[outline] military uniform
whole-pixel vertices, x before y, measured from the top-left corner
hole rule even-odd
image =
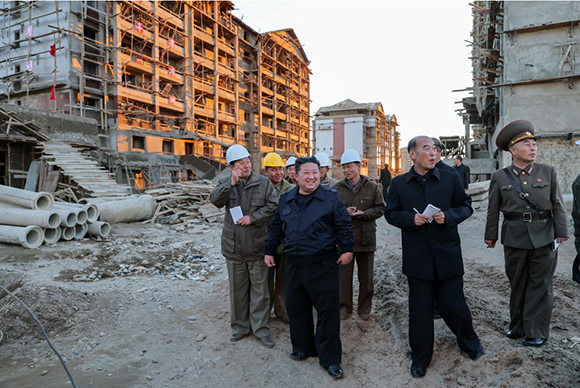
[[[527,198],[543,212],[539,213],[530,203],[519,196],[518,191],[503,170],[498,170],[492,174],[489,193],[489,201],[484,240],[498,241],[498,231],[499,211],[503,213],[501,241],[504,247],[506,273],[511,284],[510,309],[511,322],[509,327],[511,338],[525,337],[547,339],[549,335],[549,328],[553,303],[552,280],[557,261],[556,252],[552,250],[555,237],[567,237],[567,224],[562,195],[557,180],[555,168],[551,166],[533,162],[522,169],[512,164],[507,170]],[[524,119],[507,125],[498,136],[496,143],[500,149],[507,150],[520,140],[533,139],[533,126]]]
[[[284,276],[286,261],[286,256],[283,250],[283,245],[279,245],[277,252],[274,256],[275,266],[270,268],[269,275],[270,308],[274,305],[274,312],[275,316],[287,321],[287,317],[285,305]],[[283,179],[275,188],[279,198],[281,194],[285,193],[296,186]]]

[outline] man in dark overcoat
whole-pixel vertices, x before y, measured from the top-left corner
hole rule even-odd
[[[409,154],[414,163],[410,171],[393,179],[388,196],[385,216],[387,221],[402,230],[403,263],[403,273],[408,277],[409,289],[409,338],[412,358],[411,375],[415,377],[423,377],[432,357],[434,338],[433,311],[433,301],[435,297],[441,315],[450,329],[457,337],[458,346],[474,360],[485,353],[474,330],[470,311],[465,301],[463,290],[463,263],[457,225],[472,215],[471,199],[465,192],[458,173],[436,169],[436,151],[432,138],[420,136],[410,140],[408,147]],[[441,209],[430,221],[423,213],[429,204]]]
[[[470,168],[464,164],[463,165],[463,160],[462,156],[458,155],[454,157],[454,160],[455,168],[462,180],[464,186],[464,190],[467,191],[469,187],[470,179]]]

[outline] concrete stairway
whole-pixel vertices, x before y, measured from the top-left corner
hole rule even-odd
[[[94,159],[79,149],[65,143],[59,142],[43,142],[38,144],[42,149],[42,160],[49,166],[57,166],[62,174],[68,177],[70,181],[76,183],[83,192],[84,196],[93,197],[118,197],[131,195],[131,190],[128,185],[118,184],[111,176],[111,174]]]

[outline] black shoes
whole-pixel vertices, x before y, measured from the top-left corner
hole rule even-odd
[[[297,361],[303,361],[309,358],[310,356],[305,354],[301,352],[294,352],[290,354],[290,358]]]
[[[268,348],[272,348],[274,347],[274,343],[270,336],[268,335],[265,336],[260,338],[260,340],[263,346]]]
[[[343,376],[343,371],[340,365],[332,365],[324,368],[328,371],[328,373],[329,375],[334,378],[342,378]]]
[[[410,370],[412,378],[420,378],[424,377],[426,372],[424,368],[413,366],[411,366],[411,370]]]
[[[248,334],[237,333],[235,333],[231,335],[230,340],[232,342],[236,342],[240,340],[246,336]]]
[[[539,347],[543,345],[547,342],[547,339],[536,337],[534,338],[525,338],[523,341],[523,345],[526,346]]]
[[[481,344],[480,344],[477,349],[473,352],[469,353],[469,357],[473,360],[477,360],[480,357],[485,354],[485,352]]]
[[[506,333],[506,337],[510,339],[518,339],[524,337],[524,334],[518,334],[514,333],[511,331],[510,331]]]

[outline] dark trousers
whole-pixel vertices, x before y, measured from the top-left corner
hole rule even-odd
[[[339,266],[340,282],[340,306],[346,308],[349,314],[353,311],[353,277],[355,260],[358,267],[359,293],[358,303],[357,314],[369,314],[371,310],[374,291],[374,252],[356,252],[352,261],[348,264],[343,266]]]
[[[384,187],[383,185],[383,197],[386,205],[387,201],[388,191],[389,186]]]
[[[436,297],[439,312],[447,325],[456,336],[459,348],[468,353],[475,352],[481,343],[474,330],[470,311],[465,301],[463,290],[463,277],[445,280],[425,280],[408,277],[409,289],[409,337],[413,366],[425,368],[431,363],[434,341],[433,298]]]
[[[342,350],[340,336],[339,295],[339,283],[337,257],[305,266],[295,266],[287,261],[285,271],[286,307],[290,323],[290,333],[293,352],[301,352],[307,355],[314,356],[318,355],[320,365],[324,367],[341,364]],[[316,332],[314,327],[313,314],[313,305],[317,312]]]
[[[276,317],[281,318],[286,311],[285,304],[284,276],[286,263],[286,254],[282,253],[274,254],[275,266],[270,268],[269,275],[270,310],[274,305],[274,312]]]
[[[577,282],[580,282],[580,268],[579,270],[580,262],[580,235],[576,234],[575,235],[575,245],[576,253],[577,253],[574,261],[572,270],[573,280]]]
[[[511,287],[510,304],[510,314],[511,320],[509,330],[516,334],[525,334],[527,338],[539,337],[548,339],[553,302],[553,276],[557,263],[557,255],[552,249],[552,243],[543,247],[529,250],[508,247],[504,246],[505,262],[506,273],[509,279]]]

